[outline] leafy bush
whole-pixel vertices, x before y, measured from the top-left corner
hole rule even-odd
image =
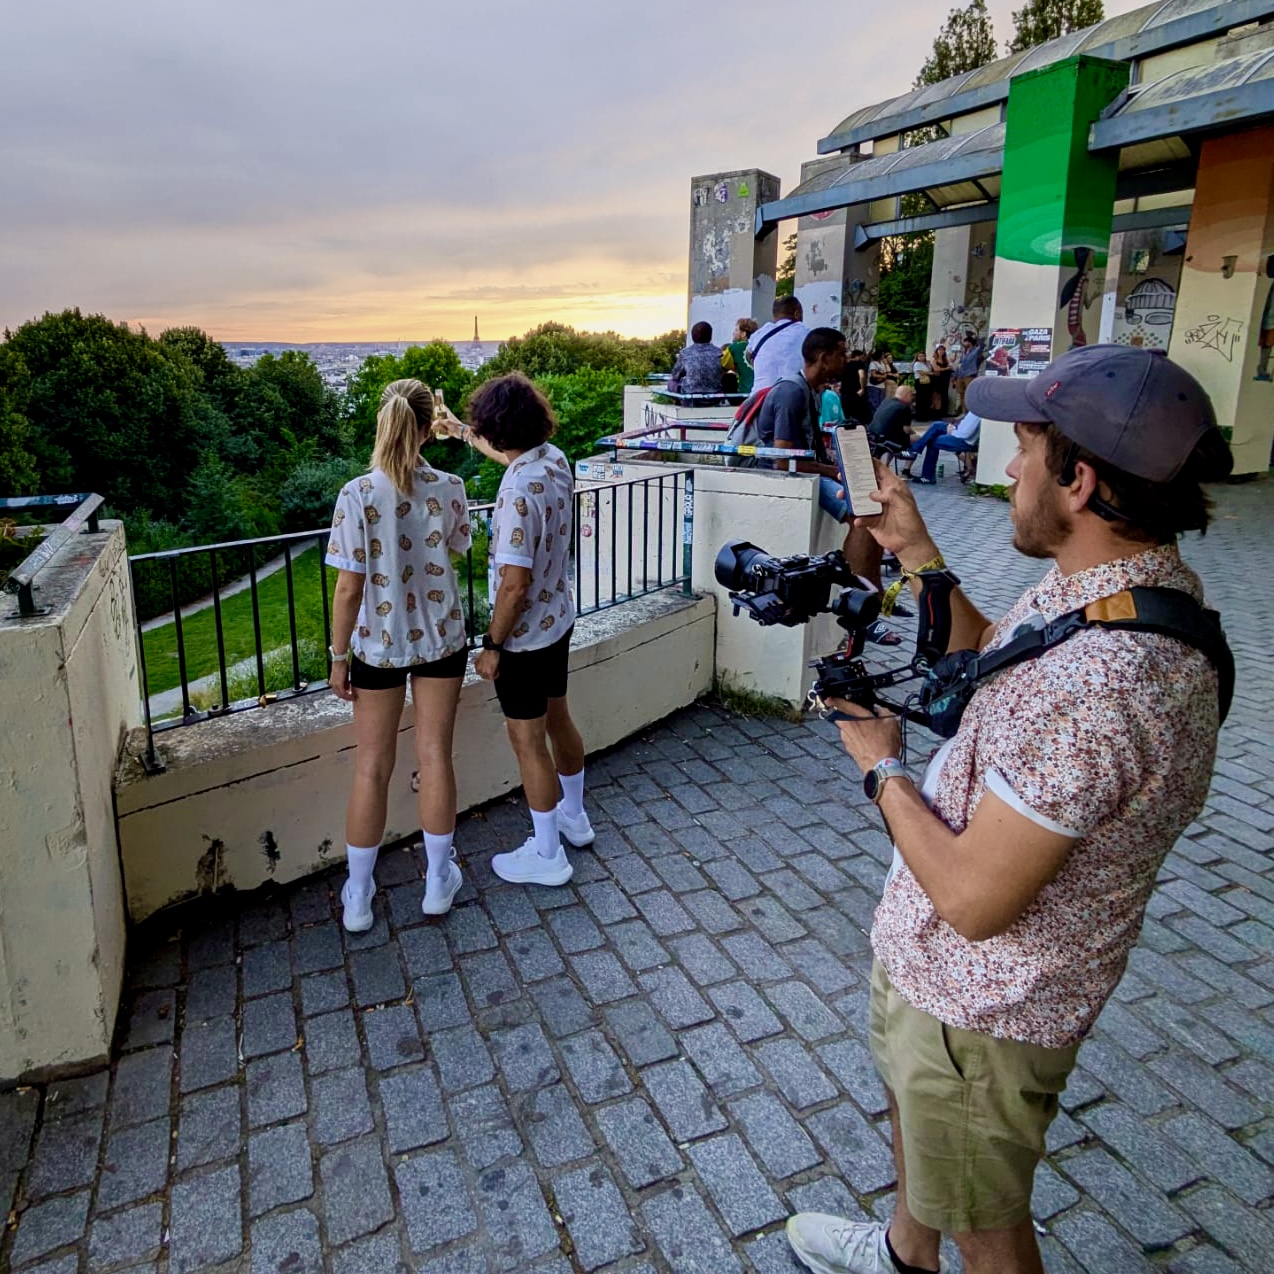
[[[330,523],[338,494],[345,483],[365,470],[355,460],[341,457],[332,457],[325,460],[303,461],[291,471],[279,491],[278,503],[284,531],[302,531],[322,528]]]

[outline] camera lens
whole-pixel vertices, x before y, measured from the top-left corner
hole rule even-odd
[[[714,565],[714,574],[718,584],[729,591],[748,591],[749,578],[755,566],[762,566],[772,560],[764,551],[747,541],[728,541],[718,553]]]
[[[856,630],[872,623],[879,617],[881,608],[881,595],[873,589],[845,589],[831,605],[830,611],[839,618],[847,620],[851,628]]]

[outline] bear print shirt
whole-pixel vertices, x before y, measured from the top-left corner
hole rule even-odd
[[[575,605],[570,580],[570,556],[573,526],[573,482],[570,465],[561,451],[547,442],[521,455],[507,469],[500,486],[493,515],[490,549],[498,576],[501,568],[511,565],[529,568],[533,573],[522,616],[502,645],[511,652],[545,648],[567,634],[575,620]]]
[[[379,468],[346,484],[338,496],[326,556],[327,565],[367,576],[351,647],[359,661],[383,668],[397,668],[437,661],[465,647],[467,638],[459,587],[449,553],[464,553],[472,546],[466,495],[462,479],[422,463],[416,468],[411,496],[398,492],[389,477]]]

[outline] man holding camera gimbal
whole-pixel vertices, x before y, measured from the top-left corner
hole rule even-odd
[[[808,1213],[788,1220],[788,1241],[805,1266],[822,1274],[888,1274],[939,1270],[940,1235],[953,1235],[968,1274],[1038,1274],[1043,1269],[1029,1211],[1034,1172],[1081,1042],[1119,981],[1164,856],[1203,805],[1211,776],[1219,721],[1218,676],[1205,653],[1167,633],[1093,626],[979,684],[953,737],[935,756],[919,788],[899,763],[899,722],[839,700],[841,734],[892,834],[897,853],[872,928],[871,1050],[889,1093],[899,1192],[888,1226]],[[1079,609],[1096,618],[1125,616],[1138,589],[1173,589],[1201,602],[1202,585],[1177,553],[1180,532],[1206,529],[1210,507],[1199,483],[1224,477],[1233,465],[1207,396],[1193,377],[1158,353],[1122,346],[1088,346],[1061,356],[1034,380],[977,379],[968,387],[968,408],[991,420],[1016,421],[1017,453],[1008,467],[1015,548],[1054,567],[996,624],[956,590],[949,650],[997,650],[1025,628],[1040,629]],[[864,523],[910,578],[945,565],[906,483],[880,470],[880,515]]]

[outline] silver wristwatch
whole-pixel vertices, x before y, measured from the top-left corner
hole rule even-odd
[[[895,777],[906,778],[907,774],[902,762],[897,758],[890,757],[879,761],[864,777],[864,792],[873,803],[879,805],[886,782]]]

